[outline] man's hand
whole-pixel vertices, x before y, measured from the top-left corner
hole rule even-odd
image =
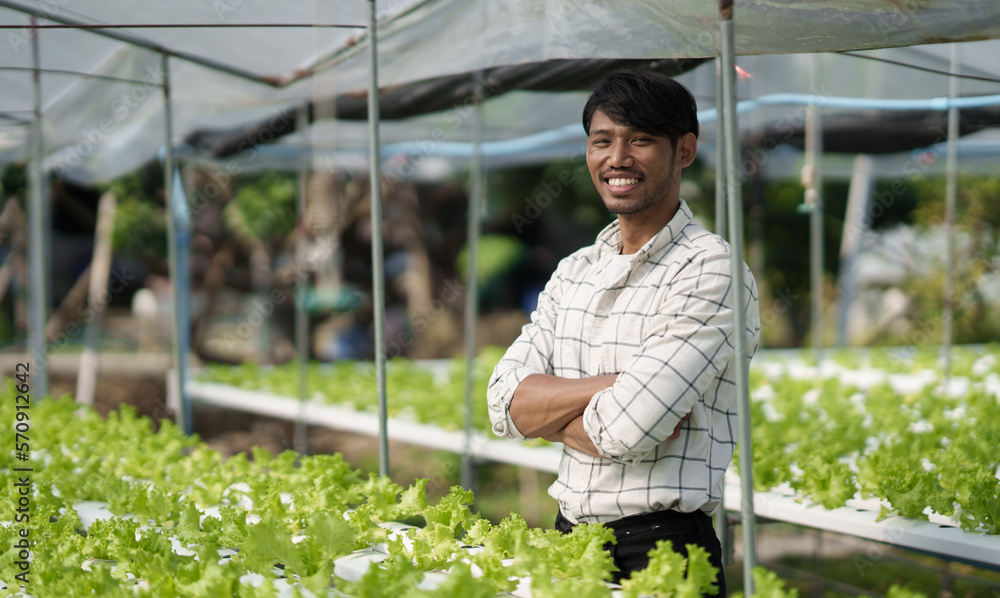
[[[691,415],[690,412],[683,417],[681,419],[675,427],[674,432],[668,437],[671,439],[676,439],[680,437],[680,431],[682,426],[684,422],[690,419]]]
[[[563,428],[553,433],[543,437],[546,441],[562,443],[571,448],[579,450],[592,456],[606,458],[599,454],[596,447],[584,429],[582,415],[573,420]]]

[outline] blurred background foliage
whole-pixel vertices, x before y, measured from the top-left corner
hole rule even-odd
[[[229,230],[235,234],[247,240],[252,239],[268,244],[279,244],[293,231],[296,220],[296,204],[299,193],[298,175],[294,173],[272,172],[264,172],[260,177],[240,179],[237,183],[237,188],[234,198],[223,208],[223,216]]]
[[[604,209],[581,157],[536,165],[487,171],[485,182],[486,196],[479,263],[484,313],[507,308],[532,309],[532,301],[561,258],[589,243],[614,217]],[[805,189],[797,179],[764,180],[750,176],[743,185],[746,256],[761,289],[761,310],[782,301],[779,319],[765,331],[765,347],[802,346],[810,341],[809,216],[800,210]],[[918,176],[875,181],[873,197],[892,197],[872,210],[871,237],[879,243],[900,243],[898,230],[910,231],[907,243],[894,249],[902,258],[903,277],[892,285],[907,297],[905,326],[886,329],[868,340],[872,344],[911,344],[918,332],[930,342],[938,342],[944,285],[942,239],[945,187],[944,177]],[[1000,176],[962,175],[960,179],[956,221],[958,252],[955,315],[955,343],[989,342],[1000,336],[1000,282],[998,278]],[[278,254],[295,230],[299,185],[297,173],[266,172],[234,178],[227,192],[207,201],[221,211],[221,234],[235,237],[241,245],[262,243]],[[166,210],[162,190],[162,170],[155,162],[107,185],[119,200],[113,239],[116,255],[142,262],[150,271],[166,273]],[[465,185],[460,172],[444,184],[416,184],[423,236],[464,239],[466,205],[451,196]],[[824,184],[824,268],[828,320],[835,320],[841,244],[849,180],[827,180]],[[681,193],[705,228],[714,229],[715,172],[700,160],[684,173]],[[426,240],[430,259],[440,263],[440,279],[453,273],[464,281],[466,249]],[[25,204],[26,182],[24,167],[8,166],[0,177],[4,197]],[[194,205],[191,212],[197,220],[205,206]],[[449,257],[439,253],[445,246],[456,248]],[[834,335],[827,329],[825,336],[830,344]]]
[[[154,162],[112,182],[106,190],[114,194],[117,200],[117,204],[112,237],[112,246],[119,255],[140,261],[152,270],[165,270],[158,266],[168,256],[166,210],[163,192],[163,171],[159,164]]]
[[[954,331],[956,342],[965,343],[993,342],[1000,337],[1000,209],[1000,177],[959,176],[955,216],[956,244],[956,260],[954,318]],[[926,327],[936,328],[941,319],[945,282],[942,252],[932,250],[925,258],[930,267],[916,265],[907,272],[904,289],[911,300],[909,318],[914,322],[924,322]],[[937,231],[940,235],[945,221],[945,180],[938,178],[917,181],[913,184],[916,200],[913,212],[913,223],[920,231]],[[925,243],[935,249],[940,247],[942,242],[932,237]]]

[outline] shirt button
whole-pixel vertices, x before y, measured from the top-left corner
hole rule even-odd
[[[577,488],[580,490],[585,490],[587,487],[587,482],[585,481],[581,481],[577,483]]]

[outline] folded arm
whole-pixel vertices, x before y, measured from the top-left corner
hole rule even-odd
[[[600,453],[585,429],[582,415],[572,420],[563,428],[543,437],[546,441],[562,443],[569,447],[596,457],[609,458]],[[669,439],[679,439],[682,425],[691,418],[691,413],[686,413],[676,425]]]
[[[510,417],[520,432],[528,438],[544,437],[557,432],[582,415],[594,394],[612,386],[617,378],[616,374],[577,379],[571,379],[550,375],[535,374],[527,377],[516,387],[510,407]]]

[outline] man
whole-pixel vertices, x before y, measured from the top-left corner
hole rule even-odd
[[[719,571],[720,596],[726,593],[721,569],[721,548],[709,515],[720,507],[722,479],[734,450],[737,435],[734,332],[729,245],[697,224],[679,193],[681,171],[695,160],[698,130],[695,100],[685,87],[667,77],[638,70],[611,74],[592,94],[583,110],[589,172],[604,204],[618,218],[598,235],[595,243],[563,259],[540,295],[536,311],[494,371],[487,391],[491,421],[496,435],[517,438],[541,438],[565,444],[558,478],[548,491],[560,504],[555,528],[565,532],[578,523],[603,523],[614,530],[617,544],[609,548],[620,571],[615,582],[644,567],[657,540],[668,539],[680,553],[689,542],[704,546]],[[758,297],[754,279],[745,265],[746,329],[748,352],[752,355],[759,341]]]

